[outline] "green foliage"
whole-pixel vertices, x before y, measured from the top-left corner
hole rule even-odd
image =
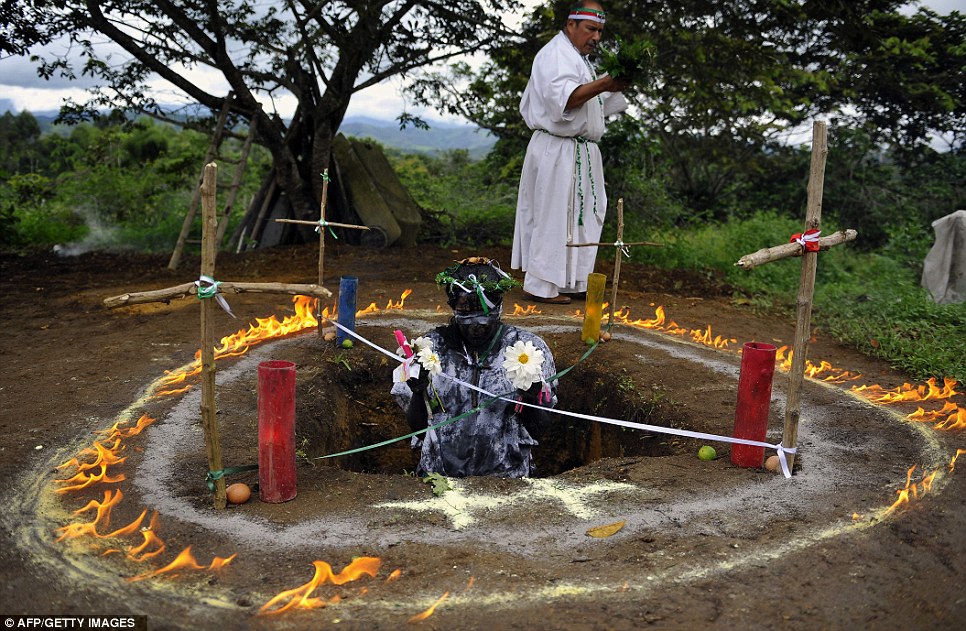
[[[896,368],[920,379],[931,377],[952,377],[963,383],[966,378],[966,334],[966,304],[936,305],[919,285],[920,277],[909,263],[878,254],[857,254],[843,262],[849,267],[848,275],[819,286],[816,293],[814,314],[821,324],[832,335],[866,354],[886,360]]]
[[[452,489],[446,477],[434,472],[420,479],[423,483],[431,485],[434,496],[440,496],[447,491],[452,490]]]
[[[919,285],[922,259],[933,241],[922,232],[906,225],[893,231],[888,245],[875,253],[860,252],[852,243],[820,253],[813,306],[813,323],[843,343],[887,362],[916,378],[951,377],[966,381],[966,334],[966,305],[936,305]],[[685,229],[647,233],[634,223],[629,230],[665,244],[663,248],[634,248],[633,260],[661,267],[697,270],[723,279],[741,298],[762,309],[793,314],[801,270],[801,259],[796,257],[745,270],[733,266],[741,255],[786,242],[791,234],[802,230],[796,221],[771,212],[759,212],[748,217],[711,225],[697,224]],[[822,229],[828,234],[836,228],[826,223]]]
[[[46,133],[33,143],[29,162],[37,171],[11,175],[0,180],[0,223],[3,227],[3,244],[11,246],[63,244],[84,241],[86,246],[105,248],[132,248],[151,251],[170,250],[173,246],[188,208],[209,141],[208,136],[192,131],[183,131],[145,119],[132,122],[119,119],[111,124],[84,124],[71,128],[67,134]],[[256,148],[251,154],[239,200],[245,200],[259,186],[269,165],[265,151]],[[12,143],[22,145],[33,136],[29,128],[20,137],[11,137]],[[222,169],[218,174],[227,188],[233,174],[231,169]],[[224,153],[239,150],[226,143]]]
[[[599,70],[615,78],[630,80],[638,83],[646,82],[653,70],[655,55],[654,44],[647,39],[634,39],[627,41],[618,36],[614,40],[613,46],[601,46],[599,50]]]
[[[488,161],[470,161],[466,151],[458,150],[445,153],[438,157],[388,151],[387,156],[401,180],[418,203],[429,212],[432,221],[422,237],[423,241],[435,241],[442,245],[466,244],[479,245],[508,244],[512,236],[517,190],[515,181],[499,179]]]

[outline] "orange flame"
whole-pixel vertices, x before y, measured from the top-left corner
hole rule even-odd
[[[933,429],[942,430],[962,429],[966,428],[966,409],[962,408],[957,408],[957,410],[953,413],[944,421],[935,425]]]
[[[251,347],[267,340],[282,337],[318,326],[318,320],[314,314],[318,304],[318,299],[305,296],[293,296],[293,303],[295,314],[284,318],[280,322],[275,315],[265,318],[255,318],[256,323],[222,338],[214,350],[215,360],[244,355]],[[155,396],[165,396],[183,393],[192,387],[190,385],[174,389],[170,388],[183,383],[186,378],[201,373],[201,355],[200,350],[195,353],[195,360],[189,369],[170,372],[161,381],[159,387],[166,389],[156,391]],[[412,289],[406,289],[402,293],[398,301],[389,300],[384,310],[398,310],[404,308],[405,300],[412,293]],[[322,309],[320,316],[323,321],[335,318],[337,314],[335,305]],[[372,302],[367,308],[357,311],[357,316],[361,316],[381,310]]]
[[[805,375],[810,378],[816,378],[824,373],[828,373],[821,380],[832,383],[839,383],[860,378],[861,374],[852,373],[837,368],[827,361],[823,360],[817,365],[806,359],[805,366]],[[794,354],[794,350],[790,349],[786,344],[777,349],[776,354],[776,360],[780,369],[786,372],[790,371]]]
[[[105,489],[103,501],[92,500],[82,508],[72,514],[78,515],[92,509],[96,509],[96,515],[93,521],[84,523],[74,523],[55,530],[61,535],[55,540],[58,542],[83,536],[90,536],[102,539],[112,538],[131,534],[137,531],[146,515],[146,511],[142,512],[140,516],[128,525],[105,535],[100,535],[97,531],[98,526],[110,526],[110,515],[113,508],[119,503],[123,496],[120,490],[111,491]]]
[[[719,335],[712,338],[711,325],[709,324],[704,332],[699,329],[691,330],[690,334],[693,341],[699,343],[711,346],[715,348],[727,348],[729,344],[738,341],[733,338],[727,339],[723,338]]]
[[[109,476],[106,471],[111,466],[123,463],[127,458],[119,455],[119,451],[123,449],[121,440],[138,434],[156,420],[144,414],[134,427],[120,428],[121,420],[110,428],[99,432],[108,436],[103,441],[94,441],[91,448],[82,449],[77,456],[61,464],[56,468],[63,469],[70,467],[76,467],[76,473],[68,479],[58,479],[53,481],[66,486],[55,490],[56,493],[64,493],[85,488],[97,482],[114,483],[125,480],[125,475]],[[81,462],[81,458],[93,455],[93,460],[89,462]],[[99,473],[85,473],[99,468]],[[109,446],[107,442],[112,440],[113,444]]]
[[[401,569],[396,569],[391,572],[387,578],[386,583],[392,582],[398,579],[401,575]]]
[[[914,386],[906,382],[901,386],[891,390],[886,390],[877,385],[852,387],[852,391],[863,396],[876,403],[887,404],[907,402],[948,399],[960,393],[954,389],[958,382],[953,378],[945,377],[943,386],[938,386],[936,378],[927,379],[926,385]]]
[[[966,449],[959,448],[952,458],[950,462],[949,467],[950,472],[953,472],[955,469],[955,465],[956,461],[960,455],[966,453]]]
[[[281,592],[262,606],[258,611],[258,615],[269,615],[278,614],[293,608],[313,609],[326,606],[331,600],[327,602],[317,597],[310,597],[311,593],[319,586],[329,581],[336,585],[341,585],[345,583],[359,579],[363,575],[375,576],[381,564],[381,559],[374,557],[360,557],[355,559],[338,574],[333,574],[331,566],[323,561],[314,561],[315,573],[311,580],[299,587]],[[273,609],[277,605],[283,602],[285,604]]]
[[[912,483],[912,474],[918,465],[913,465],[907,472],[907,479],[905,488],[897,490],[898,498],[888,509],[886,509],[884,514],[888,514],[896,510],[902,505],[911,502],[910,498],[917,499],[926,493],[931,489],[932,483],[938,471],[934,471],[930,474],[923,476],[921,483]]]
[[[71,491],[80,490],[99,482],[108,483],[116,483],[126,480],[125,474],[119,474],[116,476],[111,476],[107,475],[108,464],[104,462],[99,463],[100,471],[99,473],[88,474],[83,471],[79,472],[69,479],[57,479],[53,481],[61,484],[70,485],[54,490],[55,493],[62,494]]]
[[[531,304],[526,306],[525,308],[521,307],[518,303],[514,303],[514,309],[510,316],[523,316],[538,315],[543,314],[541,310],[537,309],[536,305]]]
[[[207,570],[215,571],[220,569],[231,562],[238,554],[234,554],[227,558],[215,557],[211,563],[207,568],[199,564],[191,551],[191,546],[189,545],[172,561],[167,565],[155,571],[126,579],[129,582],[135,582],[163,574],[170,573],[174,575],[178,572],[184,570]]]
[[[128,421],[118,421],[109,430],[100,430],[98,433],[106,434],[108,440],[115,438],[129,438],[139,434],[148,426],[157,420],[145,414],[139,418],[134,427],[124,428],[118,426]]]
[[[653,329],[661,329],[664,323],[666,318],[663,306],[657,306],[655,310],[655,317],[649,320],[642,319],[630,320],[630,312],[626,307],[614,313],[614,322],[640,328]]]
[[[108,466],[123,463],[127,457],[119,457],[116,451],[120,448],[121,438],[116,438],[112,447],[107,447],[99,441],[94,441],[93,448],[86,448],[80,451],[77,456],[57,466],[56,469],[63,469],[73,466],[77,468],[77,473],[87,471],[95,468],[101,465]],[[89,455],[95,456],[94,461],[89,463],[80,462],[79,458]],[[54,481],[66,483],[68,481],[58,480]]]
[[[158,515],[156,510],[152,516],[148,526],[139,530],[144,540],[140,545],[129,547],[127,551],[127,557],[132,560],[141,562],[162,554],[166,548],[165,544],[155,533]],[[152,547],[153,545],[154,549],[150,551],[145,551]]]
[[[449,596],[449,592],[447,591],[432,605],[426,610],[409,618],[408,623],[412,624],[424,620],[432,615],[440,604]]]
[[[921,407],[917,407],[916,411],[907,415],[907,419],[915,421],[927,422],[940,421],[932,427],[938,430],[949,430],[966,428],[966,409],[959,407],[957,404],[950,401],[946,401],[942,409],[938,410],[927,411]]]

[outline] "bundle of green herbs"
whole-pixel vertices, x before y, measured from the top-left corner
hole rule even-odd
[[[648,79],[654,62],[655,50],[653,43],[645,39],[635,39],[631,41],[626,41],[617,36],[612,47],[599,46],[598,66],[600,71],[609,75],[614,78],[625,79],[635,83],[643,83]]]

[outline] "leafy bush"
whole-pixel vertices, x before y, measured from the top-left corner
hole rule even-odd
[[[920,286],[921,262],[931,242],[922,236],[922,230],[907,226],[893,230],[892,240],[881,252],[865,253],[847,243],[819,254],[813,303],[813,321],[835,338],[871,356],[883,359],[916,378],[951,377],[966,382],[966,304],[937,306]],[[759,212],[746,219],[734,219],[723,223],[649,234],[649,240],[665,243],[663,248],[634,248],[633,260],[663,268],[680,268],[720,273],[727,282],[758,308],[792,314],[801,277],[801,259],[796,257],[745,270],[733,266],[741,255],[788,241],[789,235],[802,229],[797,222],[771,212]],[[635,236],[626,240],[643,240],[647,232],[637,224],[631,229]],[[825,228],[826,235],[835,230],[832,226]]]

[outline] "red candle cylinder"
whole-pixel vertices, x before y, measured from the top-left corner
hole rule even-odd
[[[296,495],[295,403],[296,370],[294,362],[274,360],[260,363],[258,367],[258,417],[259,485],[260,498],[263,502],[280,503],[293,499]]]
[[[766,437],[776,353],[776,347],[766,343],[750,342],[743,345],[733,437],[748,440],[763,442]],[[732,444],[731,459],[733,464],[742,467],[762,467],[765,447],[736,444]]]

